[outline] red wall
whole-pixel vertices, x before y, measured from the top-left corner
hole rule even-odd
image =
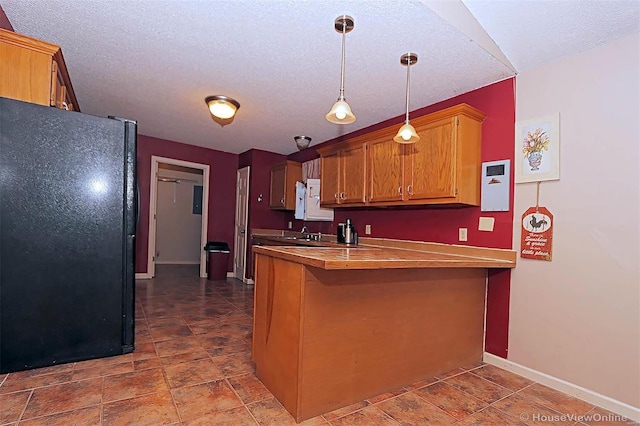
[[[309,222],[308,226],[312,232],[335,232],[336,225],[347,218],[351,218],[360,234],[364,237],[364,224],[371,224],[373,237],[377,237],[459,244],[458,239],[458,227],[468,228],[468,245],[510,249],[512,245],[513,189],[512,184],[509,212],[489,212],[481,214],[480,207],[451,208],[417,207],[389,208],[364,208],[336,209],[334,223]],[[482,161],[512,159],[511,179],[513,183],[513,173],[515,118],[515,79],[508,79],[412,112],[411,117],[417,117],[461,103],[466,103],[486,113],[482,129]],[[502,270],[489,273],[486,351],[503,357],[507,356],[510,274],[510,270]],[[318,157],[315,149],[394,124],[400,125],[404,117],[399,116],[296,153],[292,154],[287,158],[296,161],[305,161]],[[479,216],[495,217],[495,227],[493,232],[482,232],[477,230]],[[295,221],[295,228],[302,226],[303,222]],[[293,214],[288,213],[286,220],[293,220]]]
[[[4,11],[0,5],[0,28],[12,31],[14,31],[14,30]]]
[[[270,174],[271,166],[287,159],[284,155],[256,149],[252,149],[239,155],[239,169],[250,165],[249,182],[249,199],[248,226],[249,230],[258,228],[263,229],[284,229],[285,219],[285,212],[269,209],[270,182]],[[246,265],[246,277],[253,278],[253,262],[251,247],[251,240],[247,240]],[[262,201],[258,201],[259,194],[262,194]]]
[[[234,234],[236,182],[236,175],[238,167],[238,155],[151,137],[143,135],[138,135],[137,158],[137,176],[140,193],[140,221],[138,225],[136,237],[136,273],[147,273],[150,184],[151,162],[151,155],[210,165],[208,216],[208,240],[227,242],[232,250],[229,258],[228,271],[232,271]]]

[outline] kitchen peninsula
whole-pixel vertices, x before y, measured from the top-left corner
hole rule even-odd
[[[253,354],[257,376],[298,422],[464,365],[480,362],[482,358],[487,268],[511,268],[515,266],[515,251],[428,243],[363,238],[365,244],[355,247],[253,246],[256,255]]]

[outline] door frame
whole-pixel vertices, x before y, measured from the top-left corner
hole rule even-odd
[[[246,277],[247,259],[247,250],[249,234],[245,228],[244,247],[234,247],[235,252],[233,262],[234,266],[233,270],[235,278],[247,283],[248,281]],[[236,195],[236,203],[235,216],[236,220],[234,224],[234,243],[238,241],[238,230],[237,221],[239,216],[240,202],[239,191],[240,193],[240,187],[239,183],[240,173],[246,169],[247,179],[247,193],[244,220],[244,224],[248,227],[249,202],[250,182],[250,176],[251,170],[250,165],[237,170],[236,177],[237,186]],[[236,256],[244,256],[244,260],[243,264],[242,273],[240,277],[236,275]]]
[[[157,220],[157,180],[159,164],[162,163],[203,170],[203,189],[202,212],[201,229],[200,246],[204,248],[207,241],[208,219],[209,189],[209,184],[210,166],[205,164],[195,163],[171,158],[156,156],[151,156],[150,190],[149,219],[147,274],[149,278],[155,277],[155,263]],[[200,257],[200,267],[199,276],[206,279],[206,253],[203,248]]]

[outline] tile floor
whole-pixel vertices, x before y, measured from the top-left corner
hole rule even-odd
[[[252,321],[253,289],[235,280],[211,282],[197,278],[197,267],[158,266],[157,278],[136,283],[136,350],[132,354],[55,366],[0,376],[0,425],[224,425],[271,425],[275,426],[296,425],[293,419],[255,376],[250,356]],[[638,424],[617,419],[612,413],[490,365],[475,365],[457,369],[306,421],[302,425],[366,426],[387,425],[571,425]],[[587,421],[589,415],[602,421]],[[583,416],[583,423],[576,421],[577,416]]]

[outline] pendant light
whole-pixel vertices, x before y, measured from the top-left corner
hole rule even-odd
[[[345,60],[345,44],[346,34],[354,29],[354,21],[352,17],[345,15],[339,16],[341,17],[336,18],[334,27],[336,31],[342,33],[342,48],[341,71],[341,77],[340,94],[338,99],[333,105],[330,111],[326,114],[326,118],[329,122],[337,124],[349,124],[354,122],[356,118],[346,100],[344,96],[344,82]]]
[[[400,128],[397,134],[393,139],[395,142],[403,144],[411,144],[417,142],[420,138],[415,129],[410,123],[409,116],[409,105],[410,83],[410,67],[416,63],[418,59],[417,54],[413,53],[406,53],[401,56],[400,60],[401,64],[407,67],[406,97],[406,110],[405,123]]]
[[[293,136],[297,147],[299,151],[301,151],[309,147],[312,138],[307,136],[301,135],[297,136]]]

